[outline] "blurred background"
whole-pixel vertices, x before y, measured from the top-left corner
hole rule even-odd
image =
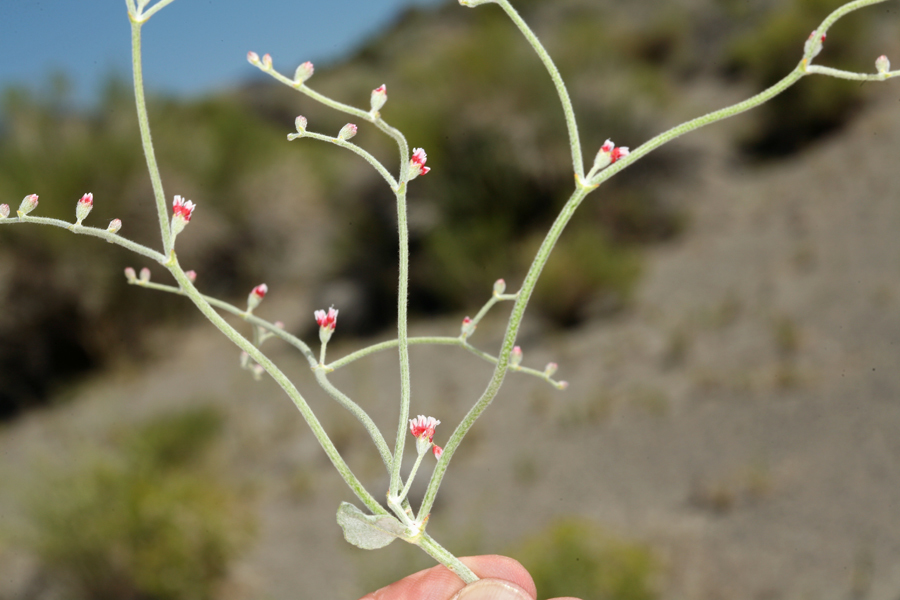
[[[558,361],[567,392],[515,374],[456,455],[428,527],[453,553],[504,553],[522,560],[538,581],[539,598],[570,594],[588,600],[699,599],[900,599],[900,375],[900,173],[900,87],[810,77],[760,109],[671,143],[607,183],[584,203],[547,264],[520,337],[527,367]],[[428,153],[432,172],[410,186],[412,334],[456,335],[461,317],[478,311],[500,276],[515,290],[550,223],[572,189],[568,142],[555,91],[531,49],[497,7],[470,10],[443,0],[309,3],[269,2],[264,9],[178,0],[143,28],[150,118],[167,197],[180,194],[199,204],[189,229],[179,237],[179,257],[203,292],[242,305],[251,287],[266,281],[271,292],[256,313],[317,344],[313,310],[335,304],[341,319],[328,353],[335,357],[395,335],[396,251],[394,199],[378,175],[354,155],[310,140],[285,141],[300,113],[314,131],[335,134],[347,119],[256,73],[245,51],[271,52],[276,68],[289,76],[306,59],[317,63],[311,87],[341,101],[367,108],[370,91],[384,82],[390,96],[382,116]],[[353,499],[295,410],[272,381],[256,382],[238,367],[238,353],[181,298],[125,285],[123,268],[150,266],[155,281],[170,283],[163,270],[116,248],[60,230],[16,225],[0,229],[0,599],[154,599],[353,598],[432,563],[421,551],[399,544],[369,554],[345,544],[333,516],[340,501]],[[743,99],[776,82],[797,64],[807,35],[840,0],[512,0],[554,57],[569,85],[589,162],[605,138],[632,147],[685,120]],[[157,247],[159,234],[133,106],[125,6],[56,6],[30,1],[0,5],[0,35],[7,59],[0,69],[0,198],[14,209],[29,192],[41,195],[37,214],[71,220],[78,196],[93,191],[92,226],[120,217],[124,236]],[[441,444],[486,384],[490,366],[454,348],[413,349],[413,411],[442,419],[435,442]],[[900,16],[895,1],[853,13],[830,32],[819,63],[869,73],[878,54],[900,57]],[[270,340],[265,348],[306,395],[354,470],[378,494],[388,482],[362,428],[319,393],[300,357]],[[395,355],[388,351],[334,373],[333,380],[390,432],[395,420],[398,379]],[[479,328],[472,343],[492,353],[499,345],[509,306],[499,305]],[[357,142],[395,170],[397,150],[376,129],[361,123]]]

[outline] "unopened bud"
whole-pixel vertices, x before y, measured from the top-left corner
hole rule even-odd
[[[9,206],[6,204],[0,204],[0,219],[3,219],[8,217],[10,212]]]
[[[261,284],[253,288],[248,297],[248,306],[247,311],[248,313],[255,309],[259,305],[266,295],[268,291],[267,284]]]
[[[344,141],[348,140],[355,136],[357,132],[357,125],[350,123],[348,123],[341,129],[337,137],[338,140]]]
[[[151,277],[151,273],[149,268],[145,267],[141,269],[139,277],[140,282],[145,283],[150,282]]]
[[[259,57],[257,53],[250,50],[247,54],[248,63],[249,62],[255,66],[260,66],[260,61]]]
[[[277,329],[284,330],[285,326],[285,324],[281,321],[277,321],[273,323],[273,324]]]
[[[556,362],[552,362],[547,364],[544,371],[544,375],[549,378],[553,376],[556,372],[558,370],[558,366]]]
[[[197,278],[197,274],[195,270],[190,270],[185,273],[185,274],[188,279],[191,283],[195,282]]]
[[[383,107],[387,100],[386,85],[383,84],[371,92],[371,110],[373,114],[378,111]]]
[[[826,38],[825,34],[820,35],[814,30],[810,35],[804,46],[804,54],[808,54],[810,59],[815,57],[822,51],[824,42]]]
[[[297,132],[302,134],[306,132],[307,124],[308,122],[305,116],[299,115],[295,120],[295,125]]]
[[[629,147],[616,147],[612,141],[608,139],[601,147],[596,156],[593,167],[593,171],[598,171],[603,169],[629,154]]]
[[[245,351],[241,351],[240,356],[240,366],[245,369],[249,368],[250,358],[249,354]]]
[[[93,201],[92,193],[86,193],[76,202],[76,224],[80,225],[84,218],[86,218],[92,209]]]
[[[877,72],[882,75],[887,74],[890,70],[890,61],[886,55],[881,55],[876,59],[875,64]]]
[[[306,61],[297,68],[294,75],[294,82],[297,84],[301,84],[311,78],[314,72],[314,66],[312,62]]]
[[[115,234],[121,229],[122,223],[120,219],[114,219],[108,224],[107,232]]]
[[[262,58],[262,65],[263,69],[267,70],[271,70],[272,66],[272,59],[270,54],[266,53]]]
[[[569,387],[569,383],[566,381],[559,381],[556,385],[558,389],[563,390],[565,390]]]
[[[505,292],[506,288],[506,284],[504,279],[498,279],[493,286],[493,293],[496,295],[501,295]]]
[[[128,283],[135,283],[137,280],[135,269],[131,267],[125,267],[124,272]]]
[[[38,204],[38,194],[32,194],[25,197],[21,203],[17,213],[20,217],[28,214],[36,208]]]
[[[461,337],[466,338],[473,334],[477,326],[473,320],[470,317],[466,316],[463,320],[461,327]]]
[[[433,453],[436,459],[440,459],[443,453],[443,449],[439,446],[435,445],[432,448]]]
[[[264,372],[264,368],[259,364],[255,364],[251,369],[253,376],[254,380],[260,381]]]
[[[513,368],[518,368],[522,361],[523,357],[523,352],[520,346],[515,346],[512,351],[510,357],[510,366]]]

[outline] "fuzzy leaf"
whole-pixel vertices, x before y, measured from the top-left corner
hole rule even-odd
[[[394,539],[405,535],[405,527],[395,518],[391,516],[385,516],[367,515],[351,503],[342,502],[337,512],[337,522],[342,527],[345,539],[350,543],[362,549],[376,549],[384,547],[391,543]]]

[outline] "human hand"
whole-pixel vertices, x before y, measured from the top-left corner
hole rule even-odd
[[[421,571],[367,595],[360,600],[536,600],[536,589],[533,580],[525,568],[517,560],[497,555],[466,557],[461,559],[481,580],[467,586],[454,574],[442,565]],[[557,598],[556,600],[579,600],[574,598]]]

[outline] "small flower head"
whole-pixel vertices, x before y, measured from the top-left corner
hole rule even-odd
[[[329,308],[327,312],[323,310],[318,310],[314,312],[315,319],[320,328],[319,333],[321,343],[325,344],[328,342],[336,327],[336,320],[339,312],[333,306]]]
[[[890,61],[886,55],[881,55],[876,59],[875,64],[876,69],[878,73],[882,75],[887,74],[890,70],[891,66]]]
[[[86,218],[92,209],[93,201],[93,197],[92,193],[86,193],[76,202],[76,224],[80,225],[84,218]]]
[[[544,372],[545,377],[549,378],[553,376],[556,372],[558,370],[558,366],[556,362],[551,362],[546,365]]]
[[[616,147],[611,140],[607,140],[601,147],[595,159],[593,167],[594,172],[604,169],[630,153],[628,147]]]
[[[301,84],[311,78],[314,72],[314,66],[312,62],[306,61],[297,67],[294,76],[294,84]]]
[[[179,234],[191,220],[192,214],[196,206],[191,200],[184,200],[180,195],[175,195],[173,203],[173,216],[171,221],[172,233],[173,238]]]
[[[134,268],[130,267],[125,267],[124,272],[127,282],[132,284],[137,282],[137,278],[136,273]]]
[[[499,279],[494,282],[493,288],[493,293],[496,295],[502,295],[506,290],[506,283],[504,279]]]
[[[197,278],[197,274],[195,270],[190,270],[185,273],[185,274],[188,279],[191,283],[195,282]]]
[[[108,226],[107,232],[114,234],[118,233],[122,226],[122,223],[120,219],[112,219]]]
[[[416,148],[413,152],[410,161],[410,180],[414,179],[419,176],[427,174],[430,170],[425,164],[427,160],[427,156],[423,148]]]
[[[139,282],[146,283],[150,282],[151,277],[151,273],[149,268],[145,267],[141,269],[139,277]]]
[[[464,339],[472,335],[474,332],[477,326],[473,320],[470,317],[466,316],[463,320],[461,327],[461,337]]]
[[[510,357],[510,365],[513,369],[518,368],[522,361],[523,357],[523,352],[520,346],[515,346],[512,351]]]
[[[268,291],[267,285],[263,283],[253,288],[248,296],[248,304],[247,313],[252,312],[261,302],[265,297]]]
[[[340,130],[337,139],[343,141],[349,140],[356,135],[357,131],[357,125],[350,123],[348,123]]]
[[[441,422],[431,417],[426,417],[420,414],[418,417],[409,421],[411,434],[417,439],[417,450],[419,454],[423,454],[428,450],[432,443],[436,428]]]
[[[373,114],[378,112],[383,107],[387,100],[386,85],[383,84],[371,92],[371,111]]]
[[[17,212],[20,217],[26,215],[32,211],[37,207],[38,203],[38,194],[32,194],[25,197],[21,203],[19,208]]]
[[[569,387],[569,383],[566,381],[559,381],[556,385],[558,389],[563,390],[565,390]]]
[[[0,204],[0,219],[3,219],[8,217],[10,212],[9,206],[6,204]]]
[[[443,453],[443,449],[439,446],[435,445],[433,445],[432,450],[434,455],[436,459],[440,459]]]
[[[248,62],[255,66],[259,67],[261,65],[259,56],[256,52],[250,51],[247,54]]]
[[[262,68],[265,70],[272,70],[272,59],[270,54],[266,53],[262,58]]]

